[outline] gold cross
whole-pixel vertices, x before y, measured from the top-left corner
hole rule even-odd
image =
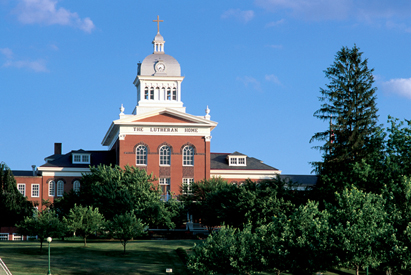
[[[153,20],[153,22],[157,22],[158,32],[159,34],[159,24],[160,22],[164,22],[164,20],[159,20],[159,16],[157,16],[157,20]]]

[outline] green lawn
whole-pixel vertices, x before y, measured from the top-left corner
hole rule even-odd
[[[186,273],[184,266],[176,252],[176,248],[181,247],[187,250],[193,247],[194,243],[201,242],[196,240],[142,240],[132,241],[127,244],[127,250],[126,255],[123,255],[123,247],[119,241],[104,241],[92,240],[88,241],[88,246],[84,248],[84,243],[80,240],[75,241],[53,241],[51,244],[51,271],[53,275],[72,274],[154,274],[166,274],[166,268],[173,268],[173,274],[185,275]],[[8,241],[0,243],[0,256],[9,268],[13,275],[43,275],[47,274],[48,267],[47,244],[46,242],[41,253],[39,242],[35,241],[26,242]],[[356,274],[352,271],[343,269],[324,273],[324,275],[345,275]],[[386,273],[376,273],[370,272],[369,275],[377,275]],[[359,274],[365,274],[364,270]]]
[[[89,240],[87,248],[81,241],[53,241],[51,244],[51,272],[53,275],[66,274],[166,274],[166,268],[173,268],[173,274],[186,274],[183,264],[175,251],[176,247],[182,247],[189,250],[193,245],[196,240],[180,240],[176,241],[172,240],[163,241],[155,240],[142,240],[132,241],[127,244],[126,250],[126,255],[123,255],[123,247],[119,241],[106,242]],[[6,264],[13,275],[21,275],[25,274],[35,275],[39,274],[43,275],[47,274],[48,268],[47,242],[43,247],[43,252],[39,250],[39,242],[15,242],[0,242],[0,256]]]

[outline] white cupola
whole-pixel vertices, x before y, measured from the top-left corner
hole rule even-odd
[[[137,89],[137,105],[133,113],[134,114],[140,114],[152,111],[156,109],[165,108],[170,108],[185,113],[185,108],[181,99],[181,82],[185,79],[181,75],[181,70],[180,65],[175,58],[164,53],[164,46],[165,42],[159,30],[159,23],[164,21],[157,16],[157,20],[153,20],[153,22],[157,22],[158,31],[153,41],[154,49],[153,54],[149,55],[140,63],[138,63],[137,75],[134,81],[134,84]]]

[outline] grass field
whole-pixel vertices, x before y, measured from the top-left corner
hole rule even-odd
[[[51,272],[53,275],[74,274],[166,274],[166,268],[173,268],[173,274],[186,274],[184,266],[180,259],[175,251],[179,246],[189,250],[194,244],[195,240],[180,240],[176,241],[172,240],[163,241],[157,240],[141,240],[129,242],[126,247],[126,255],[123,255],[123,247],[119,241],[105,242],[91,240],[86,248],[81,241],[53,241],[51,244]],[[15,242],[0,242],[0,256],[8,267],[13,275],[43,275],[47,274],[48,268],[47,242],[43,246],[43,250],[41,253],[39,242]]]
[[[54,275],[77,274],[149,274],[166,274],[166,268],[173,268],[173,274],[186,275],[185,267],[176,252],[176,248],[181,247],[187,250],[193,247],[194,243],[201,242],[196,240],[142,240],[132,241],[127,244],[127,250],[126,255],[123,255],[123,247],[119,241],[106,241],[90,240],[85,248],[82,240],[74,241],[53,241],[51,244],[51,273]],[[48,265],[47,243],[43,244],[43,251],[40,253],[40,245],[38,241],[23,242],[11,241],[0,242],[0,256],[9,268],[13,275],[47,275]],[[344,275],[355,274],[355,271],[342,269],[343,270],[334,270],[323,274],[325,275]],[[370,272],[369,275],[377,275],[386,273],[376,273]],[[363,271],[359,274],[366,274]]]

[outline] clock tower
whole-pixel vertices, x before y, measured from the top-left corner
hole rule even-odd
[[[181,112],[185,112],[185,108],[181,99],[181,84],[184,78],[181,75],[180,65],[176,59],[169,55],[165,54],[164,49],[165,42],[159,30],[159,23],[164,21],[157,18],[157,20],[152,20],[158,24],[158,31],[152,43],[153,43],[154,49],[153,54],[149,55],[140,63],[138,63],[137,75],[134,81],[134,84],[137,89],[137,105],[132,114],[138,115],[161,108],[169,108]]]

